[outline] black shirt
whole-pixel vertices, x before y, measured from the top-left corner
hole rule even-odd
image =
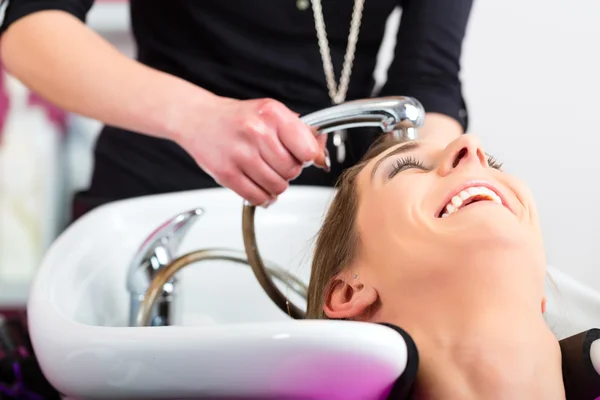
[[[295,0],[130,0],[132,28],[137,44],[137,59],[142,63],[185,79],[218,95],[241,99],[270,97],[279,100],[293,110],[302,114],[331,106],[319,49],[311,6],[302,11]],[[396,6],[402,6],[402,19],[398,34],[394,60],[389,69],[387,82],[378,95],[401,95],[414,97],[421,101],[427,112],[438,112],[454,118],[466,127],[466,113],[459,76],[462,43],[473,0],[366,0],[347,99],[370,98],[374,87],[373,74],[387,19]],[[184,151],[172,142],[107,127],[103,130],[96,147],[96,164],[90,195],[108,200],[147,194],[215,186],[211,178],[204,174]],[[347,44],[354,0],[323,0],[323,12],[336,78],[339,79]],[[93,0],[9,0],[2,31],[17,19],[39,10],[58,9],[68,12],[83,20],[93,4]],[[313,168],[311,182],[330,184],[336,172],[324,180],[324,173]],[[357,135],[350,135],[355,149],[361,154],[368,143],[362,143]],[[296,182],[303,183],[304,173]],[[358,154],[348,160],[353,163]]]

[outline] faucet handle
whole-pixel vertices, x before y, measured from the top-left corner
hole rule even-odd
[[[143,254],[143,250],[148,248],[150,249],[156,245],[162,245],[169,249],[170,253],[175,253],[178,249],[183,239],[191,226],[204,212],[204,210],[200,208],[196,208],[181,213],[171,219],[166,221],[151,233],[141,246],[139,252]]]
[[[175,257],[180,245],[190,228],[204,212],[202,208],[196,208],[181,213],[163,223],[147,237],[138,249],[133,258],[129,268],[128,285],[128,289],[133,293],[143,294],[157,271],[171,262]],[[140,269],[145,270],[145,273],[141,273]]]

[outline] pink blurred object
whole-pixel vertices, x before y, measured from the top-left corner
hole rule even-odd
[[[9,99],[7,93],[5,92],[4,81],[4,75],[3,72],[0,76],[0,142],[1,144],[4,128],[5,122],[8,114],[9,106]]]
[[[67,113],[64,111],[48,102],[34,92],[29,93],[28,105],[33,106],[39,106],[43,108],[48,118],[51,123],[56,125],[59,129],[61,136],[64,136],[66,132],[66,123]]]

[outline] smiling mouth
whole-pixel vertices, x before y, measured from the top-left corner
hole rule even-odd
[[[451,199],[441,211],[438,215],[438,218],[445,218],[456,213],[469,205],[483,201],[490,201],[502,205],[504,205],[499,195],[493,191],[493,190],[483,186],[473,186],[463,190],[451,198]]]

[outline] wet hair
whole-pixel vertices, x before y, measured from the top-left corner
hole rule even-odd
[[[327,212],[321,228],[318,234],[313,258],[307,300],[307,312],[306,317],[312,319],[328,319],[323,310],[326,297],[331,289],[330,284],[333,278],[351,264],[355,257],[359,242],[359,236],[356,226],[356,216],[358,208],[358,196],[356,182],[359,174],[369,162],[382,153],[403,142],[385,135],[374,143],[359,162],[342,173],[336,184],[337,192]]]

